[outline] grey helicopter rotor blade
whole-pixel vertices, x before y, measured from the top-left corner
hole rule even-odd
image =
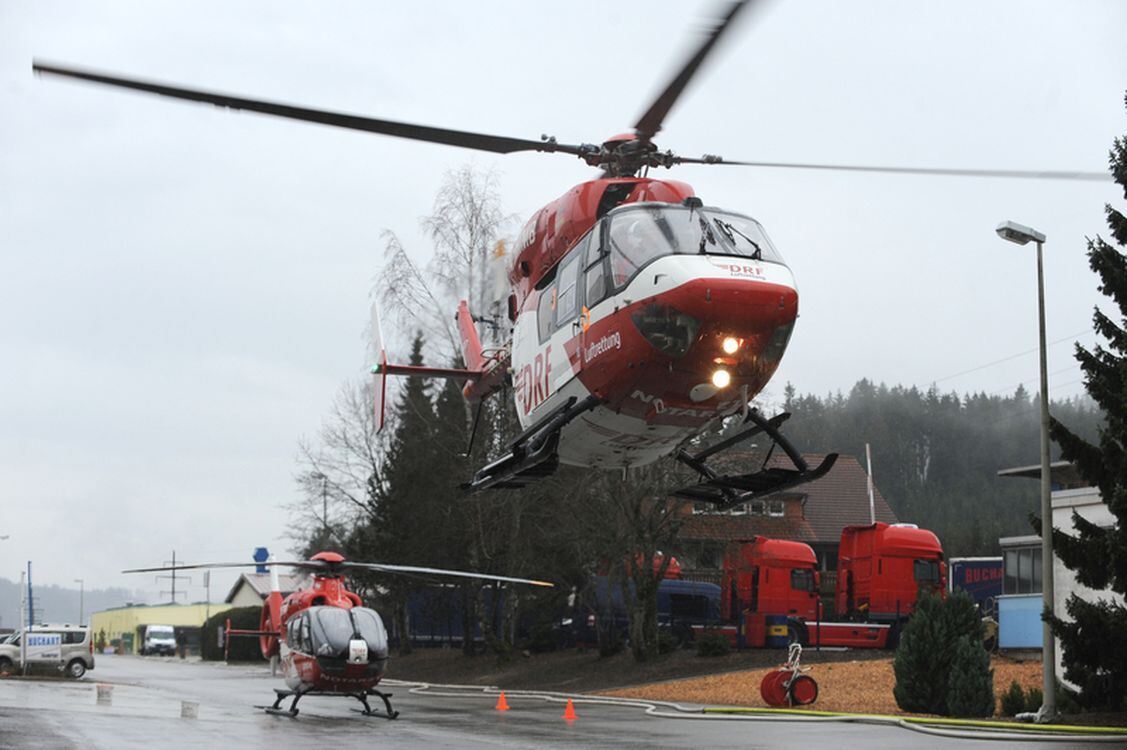
[[[911,175],[985,177],[1097,181],[1108,181],[1112,178],[1105,172],[1054,170],[972,169],[917,167],[904,167],[828,164],[772,162],[737,161],[709,155],[699,158],[673,157],[672,163],[679,164],[728,165],[773,168],[860,172]]]
[[[315,570],[322,569],[326,567],[322,561],[306,560],[308,561],[295,561],[239,562],[208,563],[183,565],[170,565],[122,570],[121,573],[137,573],[160,572],[199,569],[213,569],[259,567],[292,567]]]
[[[153,81],[125,77],[105,72],[50,63],[35,60],[32,67],[35,73],[64,77],[185,100],[211,104],[228,109],[250,111],[285,118],[403,138],[502,154],[527,151],[542,152],[557,152],[578,155],[586,150],[578,146],[557,143],[554,139],[530,140],[441,128],[296,106],[280,103],[170,85]]]
[[[661,130],[663,121],[704,61],[709,55],[724,32],[728,29],[739,12],[748,4],[748,0],[739,0],[730,5],[722,17],[709,31],[707,35],[695,52],[684,64],[666,87],[636,123],[634,129],[639,140],[648,141]]]
[[[476,573],[464,571],[435,568],[376,563],[364,563],[345,561],[340,564],[342,570],[356,568],[380,572],[445,576],[524,584],[543,587],[554,587],[554,583],[538,580]]]

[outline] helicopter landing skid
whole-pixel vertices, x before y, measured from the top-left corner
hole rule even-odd
[[[381,716],[391,720],[396,719],[400,713],[392,708],[390,700],[392,694],[383,692],[370,688],[363,692],[349,693],[334,693],[315,691],[297,691],[275,688],[276,700],[272,706],[255,706],[263,709],[267,714],[286,716],[293,718],[297,717],[299,712],[297,705],[300,699],[306,695],[349,697],[357,699],[364,706],[364,710],[354,709],[357,713],[367,716]],[[385,707],[385,714],[373,710],[368,701],[368,696],[376,696],[382,699]],[[280,707],[283,700],[290,697],[294,698],[288,709]]]
[[[593,393],[577,403],[577,397],[572,397],[553,411],[527,429],[511,442],[508,453],[488,464],[476,472],[470,482],[460,485],[465,492],[471,493],[491,488],[519,488],[555,472],[559,464],[557,451],[560,433],[565,426],[581,414],[592,409],[600,403],[600,399]]]
[[[811,470],[802,456],[779,431],[779,426],[791,415],[782,413],[768,420],[751,408],[745,418],[745,424],[750,424],[732,436],[694,455],[680,449],[676,455],[677,460],[694,469],[701,475],[703,481],[676,491],[675,496],[700,502],[712,503],[721,511],[766,495],[781,491],[822,477],[832,468],[838,457],[836,453],[827,454],[818,466]],[[758,434],[766,434],[776,445],[781,446],[796,468],[762,468],[758,471],[744,474],[719,474],[705,462],[708,458]]]

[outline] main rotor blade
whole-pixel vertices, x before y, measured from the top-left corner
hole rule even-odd
[[[747,4],[747,0],[738,0],[730,6],[722,19],[712,28],[699,48],[686,62],[678,73],[634,126],[638,138],[643,141],[648,141],[661,130],[663,121],[698,69],[712,50],[723,33],[730,25],[740,10]]]
[[[359,568],[382,572],[399,573],[411,573],[446,576],[525,584],[544,587],[554,587],[554,583],[538,580],[483,574],[454,570],[412,566],[372,563],[362,563],[346,561],[341,564],[343,571],[352,568]]]
[[[207,103],[230,109],[251,111],[269,115],[404,138],[503,154],[525,151],[556,152],[578,155],[581,147],[557,143],[553,140],[536,141],[440,128],[295,106],[284,104],[168,85],[157,82],[123,77],[103,72],[33,61],[33,69],[36,73],[54,75],[192,101]]]
[[[141,573],[174,571],[196,569],[239,568],[264,566],[265,567],[275,566],[296,567],[310,569],[320,569],[324,567],[323,561],[305,561],[281,562],[270,561],[262,563],[252,562],[235,562],[213,563],[182,565],[170,565],[154,567],[122,570],[121,573]]]
[[[797,163],[733,161],[713,156],[698,158],[673,157],[673,164],[694,164],[727,165],[791,169],[822,170],[898,174],[983,177],[1053,179],[1063,180],[1102,181],[1110,181],[1112,176],[1104,172],[1038,170],[968,169],[847,165]]]

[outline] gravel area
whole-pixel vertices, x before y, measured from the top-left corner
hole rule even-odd
[[[873,660],[812,664],[809,673],[819,684],[819,698],[811,708],[819,710],[887,714],[901,714],[893,697],[894,676],[891,657]],[[749,670],[638,686],[604,692],[600,694],[702,704],[765,707],[759,689],[760,682],[769,669]],[[1025,689],[1042,685],[1040,661],[1018,661],[996,656],[992,660],[995,690],[998,701],[1014,679]]]

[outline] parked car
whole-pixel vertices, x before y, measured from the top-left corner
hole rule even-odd
[[[81,678],[86,671],[94,668],[93,640],[90,628],[85,626],[40,624],[32,626],[27,630],[27,658],[29,666],[51,666],[71,678]],[[0,643],[0,672],[12,672],[23,668],[21,649],[24,631],[16,631]]]

